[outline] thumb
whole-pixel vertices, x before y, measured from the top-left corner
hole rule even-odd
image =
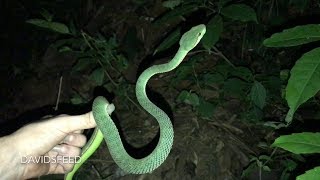
[[[67,133],[72,132],[78,130],[94,128],[96,125],[92,111],[89,112],[81,115],[68,116],[70,115],[59,116],[54,120],[54,124],[61,130]],[[107,107],[107,112],[109,115],[113,112],[115,108],[113,104],[109,104]],[[63,125],[63,126],[60,125],[64,124]]]

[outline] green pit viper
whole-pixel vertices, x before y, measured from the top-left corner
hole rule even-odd
[[[199,43],[206,31],[206,26],[202,24],[193,27],[182,36],[179,42],[180,47],[172,60],[167,63],[158,65],[154,65],[145,70],[139,77],[136,84],[136,96],[139,103],[146,111],[156,118],[160,128],[160,137],[157,145],[151,154],[141,159],[132,158],[126,151],[123,145],[117,128],[113,121],[109,115],[114,109],[113,104],[110,104],[105,98],[100,96],[95,98],[92,107],[92,112],[97,125],[91,138],[82,150],[80,158],[75,165],[72,171],[65,175],[65,180],[72,180],[74,174],[79,168],[96,150],[104,139],[105,140],[111,155],[117,165],[123,170],[128,173],[137,174],[142,174],[151,172],[162,164],[167,157],[172,147],[174,134],[172,124],[167,114],[148,99],[146,92],[146,87],[147,83],[152,76],[156,74],[168,72],[176,68],[183,60],[189,51],[190,51]]]

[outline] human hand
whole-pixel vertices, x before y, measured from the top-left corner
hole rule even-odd
[[[1,164],[6,164],[6,166],[0,167],[0,174],[3,175],[2,178],[9,179],[26,179],[47,174],[63,174],[72,170],[74,163],[66,163],[56,157],[76,157],[80,155],[81,149],[86,143],[86,137],[81,133],[83,129],[88,129],[96,126],[92,113],[92,112],[84,114],[75,116],[61,115],[41,122],[33,123],[23,127],[14,133],[8,136],[0,138],[0,158]],[[38,158],[40,157],[46,157],[51,160],[45,164],[45,162],[29,163],[22,163],[22,159],[25,161]],[[51,161],[54,159],[58,160],[55,162]]]

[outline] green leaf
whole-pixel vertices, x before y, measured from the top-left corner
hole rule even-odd
[[[300,45],[320,40],[320,25],[318,24],[307,24],[309,25],[297,26],[293,28],[283,30],[282,32],[273,34],[270,38],[265,39],[263,42],[264,45],[268,47],[287,47]]]
[[[288,84],[286,88],[286,99],[290,108],[290,109],[286,117],[286,122],[289,123],[292,121],[293,115],[298,108],[298,107],[316,94],[320,89],[320,48],[316,48],[304,54],[296,63],[292,69],[290,73],[291,75],[288,81]]]
[[[272,161],[272,158],[270,156],[264,155],[260,155],[262,156],[259,156],[258,160],[259,158],[259,160]]]
[[[49,25],[49,29],[51,29],[53,31],[63,34],[70,34],[68,27],[64,24],[57,22],[50,22]]]
[[[287,160],[283,160],[285,161],[283,162],[285,166],[288,171],[293,171],[295,169],[297,169],[295,168],[299,165],[297,163],[290,159],[285,159]]]
[[[70,34],[68,27],[64,24],[57,22],[50,22],[45,20],[39,19],[30,19],[25,22],[38,26],[39,27],[40,27],[48,29],[62,34]]]
[[[235,78],[232,78],[225,81],[223,89],[224,89],[225,94],[232,95],[236,96],[240,98],[245,96],[245,93],[247,89],[247,83],[239,79]]]
[[[75,94],[70,100],[72,104],[77,105],[77,104],[81,104],[85,103],[85,101],[79,94]]]
[[[242,171],[242,176],[241,174],[242,179],[246,179],[244,178],[247,177],[251,174],[252,174],[252,173],[257,167],[255,163],[251,163],[247,168]]]
[[[122,71],[128,68],[129,67],[129,63],[127,59],[126,59],[124,55],[120,54],[118,55],[116,55],[116,59],[117,59],[116,63],[117,67],[118,70]]]
[[[199,98],[197,94],[189,92],[184,90],[184,91],[181,92],[178,96],[176,100],[178,101],[176,102],[183,102],[187,104],[191,105],[195,107],[199,105]]]
[[[208,73],[204,74],[203,78],[202,79],[204,84],[207,85],[217,84],[219,85],[223,83],[225,79],[224,79],[223,75],[220,74],[215,72],[216,73]]]
[[[218,41],[221,34],[223,30],[223,21],[221,17],[222,16],[216,15],[209,21],[206,27],[207,28],[206,32],[203,37],[201,41],[205,49],[210,50],[216,43]]]
[[[288,69],[283,69],[285,70],[281,70],[280,73],[280,77],[281,81],[287,81],[287,80],[289,76],[290,70]]]
[[[313,169],[306,171],[307,172],[303,174],[298,176],[296,179],[297,180],[316,180],[320,179],[320,166],[316,167]]]
[[[98,68],[94,70],[89,77],[91,80],[95,81],[98,86],[101,86],[102,85],[104,80],[104,76],[105,76],[103,68]]]
[[[191,75],[193,71],[192,70],[191,66],[187,63],[186,63],[184,64],[183,64],[179,66],[178,67],[175,74],[175,77],[171,79],[171,82],[174,84],[180,83],[182,79],[183,80],[191,77],[193,76]]]
[[[201,116],[204,118],[211,118],[213,116],[216,105],[201,98],[200,101],[200,105],[198,107],[198,112],[200,115]]]
[[[43,18],[47,19],[45,20],[51,22],[53,18],[53,16],[48,10],[44,9],[41,9],[43,10],[39,13],[43,16]]]
[[[267,166],[262,166],[262,169],[265,171],[270,172],[272,170]]]
[[[154,20],[154,25],[163,25],[165,23],[169,24],[170,22],[179,18],[184,15],[186,15],[194,11],[198,10],[198,5],[194,4],[190,4],[190,5],[181,6],[176,8],[175,9],[170,11],[164,15],[159,19],[155,21]]]
[[[49,27],[49,23],[51,23],[47,21],[42,19],[30,19],[26,21],[28,23],[38,26],[38,27],[47,28]]]
[[[219,0],[219,2],[217,3],[219,10],[224,7],[227,3],[231,2],[233,0]]]
[[[239,66],[237,67],[231,71],[230,72],[230,76],[234,76],[242,79],[247,81],[248,82],[252,82],[253,80],[253,75],[250,69],[246,67],[243,67]]]
[[[222,8],[221,13],[223,15],[234,20],[238,20],[244,22],[253,21],[257,23],[257,17],[255,11],[250,7],[244,4],[233,4],[224,8]]]
[[[181,4],[181,0],[166,0],[168,1],[165,1],[161,4],[165,7],[170,8],[172,9],[175,8],[175,7],[180,5]]]
[[[79,32],[77,29],[73,20],[71,20],[69,24],[69,28],[70,32],[73,36],[76,36]]]
[[[263,109],[265,105],[266,101],[266,91],[264,87],[260,82],[256,81],[255,81],[251,89],[250,95],[251,97],[251,101],[257,106],[261,109]]]
[[[113,92],[114,90],[114,85],[110,82],[106,83],[102,86],[108,91]]]
[[[272,145],[273,146],[279,147],[296,154],[318,153],[320,153],[320,133],[302,132],[304,133],[296,133],[289,135],[280,136],[280,137],[276,139]]]
[[[245,112],[246,116],[245,116],[247,120],[252,121],[256,121],[254,122],[261,121],[263,117],[263,113],[261,109],[259,107],[255,106],[254,106],[250,108],[248,112]],[[242,98],[245,96],[245,93],[243,93]]]
[[[87,68],[92,64],[94,63],[93,59],[91,58],[81,58],[81,60],[80,58],[74,66],[73,65],[72,71],[79,71],[83,70]]]
[[[64,46],[60,48],[59,47],[58,52],[69,52],[73,50],[68,46]]]
[[[233,70],[234,72],[234,68],[229,65],[229,64],[224,63],[222,64],[216,65],[214,68],[214,70],[222,75],[223,75],[223,76],[225,79],[228,78],[229,75]]]
[[[168,36],[156,49],[153,54],[154,55],[159,52],[163,51],[169,48],[173,45],[178,42],[181,36],[180,27],[179,27]]]

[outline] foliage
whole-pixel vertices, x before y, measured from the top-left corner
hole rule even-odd
[[[222,106],[230,99],[237,99],[241,101],[241,105],[238,110],[241,119],[276,129],[288,127],[293,120],[297,109],[317,94],[320,88],[319,82],[320,72],[320,49],[316,48],[305,53],[298,59],[292,69],[288,69],[289,64],[284,57],[277,56],[283,51],[278,52],[266,47],[290,47],[302,45],[320,40],[319,24],[310,24],[287,29],[275,34],[263,41],[265,31],[269,25],[279,25],[287,20],[284,14],[278,14],[281,8],[293,7],[302,12],[311,4],[309,0],[245,1],[221,0],[217,1],[199,0],[166,0],[161,4],[167,10],[152,22],[151,26],[155,28],[164,27],[170,27],[165,35],[160,37],[159,43],[150,54],[155,56],[170,50],[173,46],[177,45],[184,29],[191,26],[187,20],[190,15],[199,13],[208,30],[200,44],[176,70],[166,88],[177,89],[179,90],[175,105],[188,105],[199,117],[212,122],[217,107]],[[101,86],[115,94],[127,108],[132,109],[128,104],[139,107],[134,99],[134,84],[129,83],[122,75],[132,65],[130,61],[137,50],[132,47],[120,52],[120,46],[138,46],[136,32],[132,34],[134,38],[121,44],[121,40],[115,35],[106,37],[98,33],[91,36],[84,32],[72,22],[68,25],[56,21],[57,18],[46,10],[40,12],[42,18],[28,19],[27,23],[38,27],[39,31],[48,30],[61,35],[62,39],[57,40],[52,46],[62,53],[72,53],[76,55],[77,60],[70,73],[77,74],[85,74],[94,86]],[[273,154],[269,155],[257,155],[251,158],[249,166],[243,173],[244,178],[252,169],[257,168],[261,171],[272,171],[274,167],[282,166],[281,180],[289,179],[290,175],[296,168],[299,160],[295,159],[294,154],[288,155],[284,159]],[[301,132],[277,138],[273,144],[274,147],[278,147],[294,153],[319,153],[318,133]],[[281,98],[285,98],[290,109],[286,116],[285,121],[264,121],[266,109],[274,108],[278,110],[286,109],[286,106]],[[75,91],[70,101],[74,104],[88,103],[88,98]],[[297,177],[297,179],[309,179],[318,176],[319,166]],[[207,66],[207,60],[214,56],[223,59],[212,66]],[[138,7],[148,2],[144,0],[133,1]],[[188,86],[180,90],[177,85],[187,81]],[[284,107],[276,108],[279,104]],[[286,68],[281,67],[284,63]],[[172,24],[177,24],[171,28]],[[295,48],[290,52],[295,52]],[[234,58],[233,53],[237,53]]]
[[[224,16],[232,19],[241,21],[246,22],[251,21],[258,22],[255,11],[250,7],[244,4],[232,4],[232,5],[225,7],[221,9],[221,14],[224,15]]]
[[[320,89],[319,83],[320,71],[319,65],[320,63],[320,48],[316,48],[304,54],[297,61],[290,72],[290,77],[286,89],[286,99],[290,108],[285,120],[288,126],[292,122],[293,116],[298,107],[314,96]],[[319,40],[317,38],[318,34],[317,30],[320,25],[306,25],[304,26],[298,26],[273,35],[264,41],[264,45],[275,47],[286,47],[299,45]],[[284,135],[277,138],[272,145],[276,147],[279,147],[296,154],[301,154],[320,153],[320,133],[301,132],[289,135]],[[304,174],[297,177],[297,179],[320,179],[319,169],[320,167],[316,167],[313,169],[308,171]]]
[[[161,43],[155,50],[153,54],[153,55],[159,52],[163,51],[167,49],[173,45],[178,42],[181,36],[181,32],[179,31],[181,31],[180,27],[178,28],[173,32],[162,42]]]
[[[210,50],[210,48],[214,46],[217,42],[218,41],[223,29],[223,21],[221,16],[217,15],[216,15],[208,22],[207,27],[207,31],[208,31],[204,36],[202,42],[203,45],[205,49]]]
[[[280,147],[289,151],[296,154],[318,153],[320,153],[320,133],[315,133],[306,132],[302,133],[297,133],[289,135],[284,135],[277,138],[273,144],[273,146]]]
[[[64,24],[59,22],[54,22],[52,21],[53,17],[54,16],[47,11],[48,10],[43,9],[41,13],[40,13],[43,17],[45,19],[30,19],[26,21],[26,22],[42,28],[46,28],[46,29],[50,30],[63,34],[70,34],[69,28]]]
[[[263,42],[265,46],[270,47],[288,47],[300,45],[320,40],[320,25],[316,24],[308,24],[310,25],[298,26],[297,26],[293,28],[287,29],[280,33],[276,33],[274,34]]]

